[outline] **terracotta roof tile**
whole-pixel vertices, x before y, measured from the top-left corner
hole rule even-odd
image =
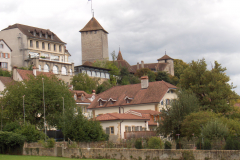
[[[137,113],[146,114],[155,115],[159,115],[161,112],[156,111],[152,110],[128,110],[130,111],[139,112]]]
[[[23,80],[29,80],[29,75],[34,75],[32,70],[27,70],[17,69],[18,74],[19,73]],[[37,73],[36,71],[37,75],[44,75],[48,77],[50,77],[54,75],[52,72],[41,72],[37,71]]]
[[[21,24],[13,24],[15,25],[11,25],[1,31],[5,30],[14,29],[12,28],[17,28],[24,34],[29,37],[32,37],[41,39],[51,41],[63,43],[66,43],[62,41],[61,41],[56,34],[55,34],[49,30],[47,29],[43,29],[35,27],[25,25]],[[39,32],[40,33],[41,31],[44,35],[43,34],[40,38],[40,36]],[[49,35],[47,39],[45,36],[45,34],[48,34]],[[33,35],[34,30],[36,32],[36,36]],[[51,35],[53,35],[53,39],[51,39]]]
[[[84,28],[80,30],[80,32],[89,31],[103,30],[104,32],[108,33],[100,24],[95,18],[96,17],[92,17],[90,21],[86,24]]]
[[[168,63],[146,63],[148,64],[144,64],[144,68],[147,68],[153,70],[153,69],[158,71],[162,71],[166,68],[167,64]],[[131,66],[134,72],[138,71],[137,70],[137,65],[133,65]],[[142,69],[142,67],[140,63],[139,65],[139,69]]]
[[[165,60],[170,59],[174,60],[174,59],[165,54],[164,56],[158,59],[158,61],[161,60]]]
[[[101,108],[115,106],[134,105],[138,104],[155,103],[159,103],[170,87],[171,88],[176,89],[177,87],[173,85],[163,81],[157,81],[155,82],[149,82],[149,85],[147,89],[141,89],[141,84],[133,84],[129,85],[117,86],[111,88],[97,95],[95,99],[88,108],[88,109],[97,108]],[[107,100],[113,97],[115,97],[117,101],[110,105],[109,101],[104,102],[102,106],[99,106],[99,101],[98,103],[99,98],[104,99],[102,100]],[[131,103],[127,103],[125,99],[126,96],[133,98],[130,102]]]
[[[14,84],[14,80],[10,77],[6,77],[0,76],[0,81],[6,86],[12,84]]]
[[[120,49],[117,57],[117,60],[123,60],[123,59]]]
[[[149,120],[151,119],[140,116],[129,114],[112,113],[111,113],[106,113],[108,114],[103,114],[98,116],[97,118],[96,116],[96,120],[103,121],[119,120]]]

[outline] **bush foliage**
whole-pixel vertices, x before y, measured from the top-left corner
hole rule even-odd
[[[162,140],[158,137],[151,137],[150,139],[149,137],[148,144],[148,148],[151,149],[163,149],[164,145]]]

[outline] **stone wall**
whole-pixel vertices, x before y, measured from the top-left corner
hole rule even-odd
[[[56,147],[51,149],[41,148],[23,148],[23,155],[49,156],[56,156],[72,158],[97,158],[99,159],[104,158],[108,159],[127,160],[164,160],[170,160],[174,159],[176,160],[181,159],[185,156],[191,159],[191,155],[195,157],[195,160],[207,160],[205,159],[212,160],[240,160],[240,152],[232,150],[233,151],[225,150],[177,150],[143,149],[129,149],[123,148],[119,149],[113,148],[76,148],[72,148]]]

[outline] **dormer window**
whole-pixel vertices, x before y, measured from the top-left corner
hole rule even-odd
[[[107,100],[104,100],[100,98],[98,99],[99,105],[99,106],[103,106],[104,104]]]
[[[40,31],[39,36],[42,37],[42,32],[41,33]]]
[[[126,103],[129,103],[134,99],[127,96],[125,98]]]
[[[45,36],[46,40],[48,38],[48,34],[46,32]]]
[[[108,102],[109,100],[109,104],[113,104],[117,101],[112,98],[109,98]]]
[[[53,35],[51,35],[51,39],[53,40]]]
[[[84,95],[82,93],[81,98],[81,100],[84,101],[85,99]]]
[[[35,32],[34,30],[33,35],[36,36],[36,31]]]

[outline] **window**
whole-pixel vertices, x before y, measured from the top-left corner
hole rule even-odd
[[[166,99],[166,105],[170,105],[170,99]]]
[[[8,53],[5,53],[5,58],[8,58]]]
[[[58,74],[58,68],[55,64],[55,66],[53,66],[53,72],[54,74]]]
[[[103,101],[101,99],[99,102],[99,106],[102,106],[103,105]]]
[[[4,62],[0,62],[0,67],[4,69],[8,69],[8,63]]]
[[[53,40],[53,35],[51,35],[51,39]]]
[[[62,75],[67,75],[67,71],[66,67],[62,67]]]
[[[125,126],[125,132],[131,132],[131,126]]]
[[[34,30],[33,35],[36,36],[36,32]]]
[[[51,44],[49,42],[48,44],[48,50],[52,49],[51,48]]]
[[[87,75],[90,76],[91,76],[91,71],[87,70]]]
[[[1,58],[4,58],[4,53],[1,53]]]
[[[114,134],[114,127],[113,126],[108,128],[110,128],[110,134]]]
[[[42,42],[42,49],[45,49],[45,44],[46,43]]]
[[[46,63],[44,66],[44,72],[49,72],[49,67]]]
[[[56,45],[54,43],[54,51],[56,51]]]
[[[33,47],[33,42],[34,41],[30,40],[30,47]]]
[[[48,38],[48,34],[46,32],[45,36],[46,40]]]
[[[4,47],[3,44],[0,44],[0,48],[3,48]]]
[[[111,127],[106,127],[106,134],[114,134],[114,126],[109,126]]]
[[[69,70],[70,74],[71,76],[72,74],[72,69]]]
[[[36,41],[36,48],[39,48],[39,43],[40,42]]]
[[[39,71],[41,71],[41,65],[39,65]]]
[[[63,46],[59,45],[59,52],[62,52],[62,47]]]
[[[39,36],[42,37],[42,32],[41,33],[40,31]]]

